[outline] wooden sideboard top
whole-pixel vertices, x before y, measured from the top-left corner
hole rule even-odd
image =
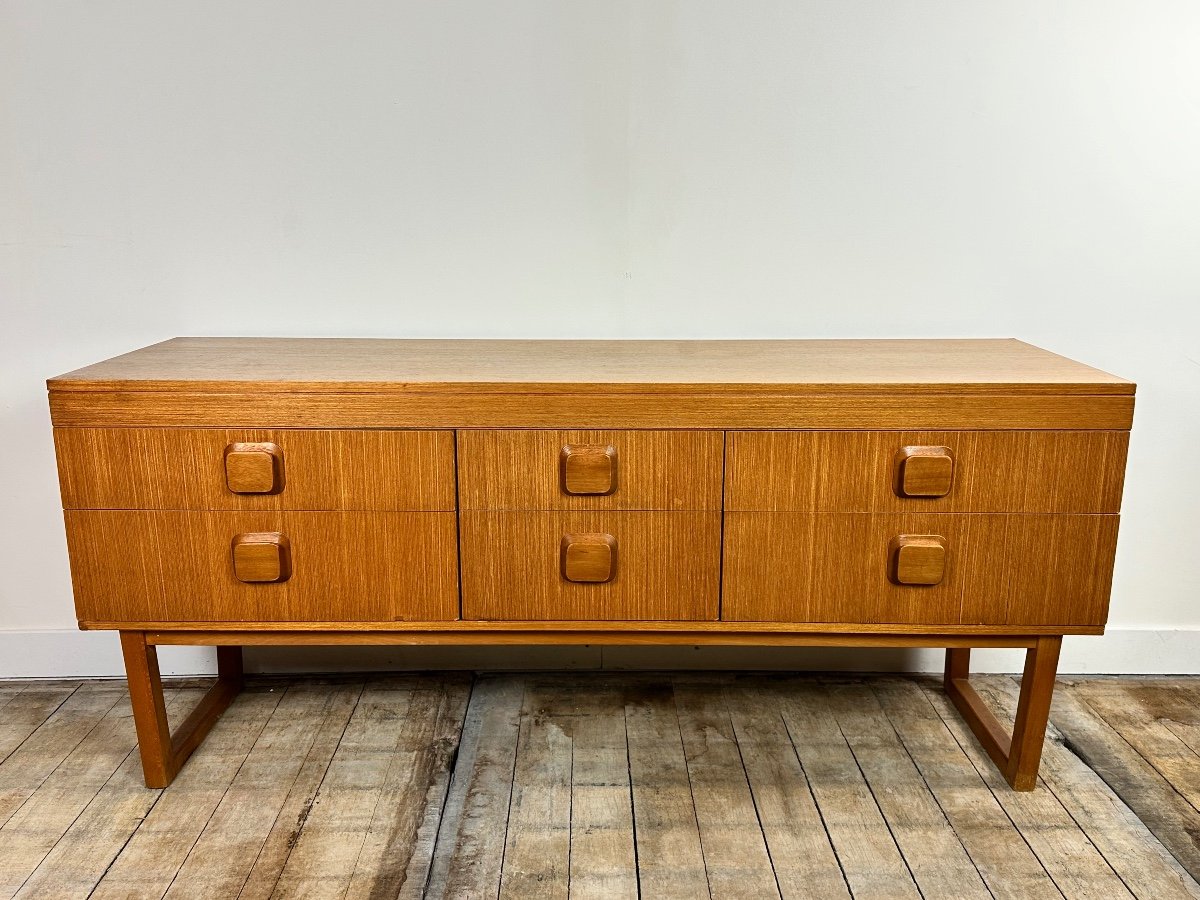
[[[638,428],[1053,429],[1128,429],[1132,421],[1134,384],[1017,340],[600,341],[233,338],[176,338],[49,380],[51,415],[55,426],[112,427],[400,428]]]
[[[326,338],[232,338],[178,337],[48,380],[52,391],[95,391],[294,392],[379,393],[408,391],[466,393],[625,391],[641,393],[685,388],[707,392],[834,393],[876,393],[910,388],[939,393],[1064,394],[1133,394],[1133,383],[1014,339],[912,340],[606,340],[433,340]]]

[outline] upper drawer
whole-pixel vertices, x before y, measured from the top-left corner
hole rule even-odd
[[[190,429],[164,428],[55,428],[55,438],[64,508],[120,509],[271,510],[455,510],[454,437],[450,431]]]
[[[864,512],[982,512],[1103,513],[1119,511],[1129,433],[1122,431],[948,431],[928,432],[790,431],[786,432],[731,432],[727,433],[726,508],[732,510],[774,510]]]
[[[591,510],[715,510],[721,509],[723,434],[718,431],[600,431],[508,430],[504,431],[462,431],[458,432],[459,498],[462,509]]]

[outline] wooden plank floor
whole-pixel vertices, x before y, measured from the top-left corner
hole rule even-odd
[[[258,679],[251,682],[168,790],[142,787],[127,693],[114,681],[0,682],[0,897],[75,898],[794,898],[1200,898],[1200,679],[1059,679],[1039,787],[1030,794],[1010,791],[930,678],[612,673],[470,675],[432,673],[351,678]],[[981,694],[1011,717],[1017,692],[1012,677],[978,677]],[[200,697],[203,680],[171,682],[167,702],[177,720]]]

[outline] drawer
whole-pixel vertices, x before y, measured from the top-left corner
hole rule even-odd
[[[465,509],[526,510],[721,510],[723,451],[722,431],[622,431],[486,430],[457,432],[461,507]]]
[[[379,430],[297,430],[138,428],[55,428],[55,437],[64,509],[323,510],[455,510],[454,439],[451,431]]]
[[[1103,625],[1106,617],[1119,517],[1114,515],[945,514],[811,514],[784,512],[730,512],[725,517],[722,618],[733,621],[1022,625]]]
[[[456,525],[454,512],[241,512],[72,510],[65,515],[78,619],[88,622],[302,622],[450,620],[458,618]]]
[[[607,513],[467,512],[461,514],[463,619],[524,620],[713,620],[717,618],[720,571],[721,513],[619,512]]]
[[[949,512],[1111,513],[1120,510],[1128,431],[925,431],[921,432],[845,431],[786,431],[782,432],[728,432],[727,439],[726,509],[734,510],[788,510],[822,512],[891,512],[924,511]]]

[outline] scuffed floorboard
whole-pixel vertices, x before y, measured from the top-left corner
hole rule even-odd
[[[449,673],[257,679],[241,694],[170,788],[160,792],[142,787],[127,694],[113,681],[0,682],[0,897],[363,898],[678,898],[905,897],[1200,898],[1200,678],[1059,678],[1038,789],[1021,795],[1008,789],[931,677],[716,673],[588,673],[476,675]],[[979,692],[1003,715],[1012,716],[1017,684],[1009,676],[978,676]],[[203,691],[194,679],[167,687],[172,716],[183,715]]]

